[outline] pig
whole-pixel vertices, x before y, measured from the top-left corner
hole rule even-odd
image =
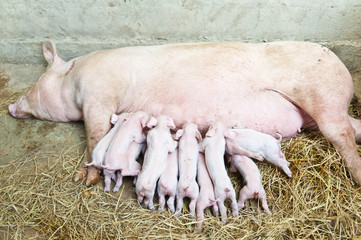
[[[136,184],[136,193],[138,197],[138,200],[141,204],[143,201],[145,206],[151,209],[153,208],[153,198],[156,185],[158,180],[164,171],[167,163],[168,154],[173,152],[177,147],[177,142],[173,140],[170,130],[175,128],[175,126],[172,118],[165,115],[161,115],[156,118],[152,117],[148,123],[147,126],[152,129],[148,132],[147,139],[147,148],[145,152],[143,165],[141,171],[138,176]]]
[[[162,114],[171,115],[178,129],[187,121],[194,122],[202,133],[206,132],[211,123],[217,121],[223,122],[228,129],[237,124],[249,129],[253,129],[276,137],[279,132],[284,140],[291,138],[301,129],[319,130],[341,155],[349,172],[357,184],[361,184],[361,162],[356,147],[355,138],[358,143],[361,139],[361,121],[349,116],[348,109],[353,93],[353,83],[350,73],[337,56],[328,49],[318,44],[306,42],[277,42],[256,44],[235,42],[215,43],[195,43],[169,44],[157,46],[141,46],[99,51],[75,58],[65,62],[58,55],[54,44],[45,41],[43,45],[44,58],[49,63],[46,71],[28,92],[13,104],[9,104],[9,113],[16,118],[27,118],[32,116],[45,120],[64,122],[84,120],[88,143],[83,162],[74,178],[76,181],[86,178],[86,185],[90,185],[99,181],[99,171],[93,166],[85,167],[85,163],[91,162],[91,156],[94,148],[98,142],[110,129],[109,119],[112,113],[144,111],[155,116]]]
[[[263,157],[269,162],[283,169],[283,170],[288,177],[292,177],[292,173],[289,168],[290,163],[286,159],[284,155],[281,150],[280,140],[281,141],[283,136],[279,135],[278,141],[273,136],[256,131],[252,129],[227,129],[224,133],[226,140],[226,150],[228,154],[233,155],[233,154],[242,155],[243,149],[246,149],[258,153]],[[241,152],[238,151],[240,148]]]
[[[177,202],[176,212],[178,216],[179,215],[183,206],[183,197],[190,197],[189,211],[191,216],[195,216],[195,209],[196,203],[199,193],[199,187],[196,181],[197,171],[197,166],[199,153],[198,146],[198,141],[202,141],[202,137],[197,127],[194,123],[189,122],[184,125],[183,129],[179,129],[176,133],[175,139],[179,140],[178,147],[178,158],[179,174],[179,178],[177,186],[177,196],[176,194]]]
[[[111,180],[112,178],[116,183],[114,189],[113,187],[113,192],[118,192],[122,184],[123,176],[137,176],[141,168],[140,164],[136,161],[146,144],[140,144],[134,141],[130,145],[125,156],[117,161],[114,161],[114,159],[110,159],[114,162],[109,162],[105,161],[105,165],[102,165],[105,182],[105,186],[104,191],[109,193]],[[127,166],[126,168],[122,168],[121,166]],[[125,161],[123,163],[118,162],[120,161]]]
[[[92,162],[85,165],[88,166],[95,166],[98,168],[102,168],[102,166],[105,156],[106,153],[114,136],[116,135],[117,131],[121,126],[125,120],[129,115],[129,113],[123,113],[119,115],[119,116],[115,114],[112,115],[111,119],[111,123],[115,125],[111,128],[109,132],[100,140],[94,149],[92,153]]]
[[[224,124],[220,122],[217,122],[211,126],[207,132],[203,141],[199,145],[199,151],[204,152],[206,165],[213,183],[214,187],[215,196],[219,209],[223,223],[227,221],[227,210],[224,204],[225,198],[230,198],[231,202],[233,216],[238,216],[238,208],[236,200],[235,191],[229,178],[226,170],[224,162],[225,146],[226,145],[224,135]]]
[[[169,209],[171,212],[175,212],[175,206],[174,204],[177,190],[178,174],[178,151],[176,148],[176,150],[168,154],[168,157],[165,169],[161,175],[158,182],[158,186],[157,188],[159,199],[159,205],[158,210],[162,210],[164,209],[165,201],[165,196],[168,195],[167,205]]]
[[[213,213],[216,217],[218,214],[218,208],[216,200],[214,193],[214,187],[211,179],[209,175],[208,170],[206,166],[204,154],[203,153],[199,153],[197,173],[197,181],[200,189],[196,204],[197,222],[198,220],[196,232],[200,232],[203,223],[204,217],[204,211],[206,208],[211,206],[213,210]]]
[[[143,129],[151,118],[150,115],[142,111],[138,111],[130,116],[122,125],[118,130],[111,143],[105,155],[105,159],[102,168],[110,170],[121,170],[122,176],[137,176],[139,173],[141,168],[140,164],[135,160],[139,155],[143,146],[142,144],[145,143],[146,138],[143,132]],[[133,143],[133,148],[130,152],[130,158],[129,155],[129,148]]]
[[[262,185],[262,178],[259,170],[256,164],[249,158],[245,156],[237,155],[231,155],[231,164],[233,167],[233,169],[238,169],[241,174],[246,185],[240,190],[238,202],[238,206],[240,209],[244,208],[244,204],[245,200],[255,198],[260,198],[262,206],[264,210],[267,214],[271,214],[271,213],[268,207],[266,197],[266,193]]]

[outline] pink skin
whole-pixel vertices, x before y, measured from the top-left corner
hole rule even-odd
[[[102,168],[102,165],[107,151],[112,141],[118,130],[122,125],[125,120],[129,115],[129,113],[123,113],[119,115],[120,116],[114,114],[112,115],[111,122],[112,124],[116,124],[110,130],[98,143],[94,149],[92,155],[92,162],[85,165],[88,166],[92,166],[92,165],[98,168]]]
[[[238,204],[238,206],[241,210],[244,206],[244,202],[249,199],[258,198],[261,200],[262,207],[267,214],[271,214],[271,213],[268,207],[266,197],[266,193],[262,185],[262,178],[259,170],[256,164],[249,158],[245,156],[233,155],[231,158],[231,164],[233,168],[238,169],[242,176],[246,185],[240,190]]]
[[[199,145],[199,151],[205,153],[205,160],[208,171],[213,183],[214,187],[215,196],[219,209],[221,217],[223,222],[227,222],[227,210],[224,204],[225,199],[230,198],[231,202],[233,216],[238,216],[238,208],[236,200],[236,196],[235,191],[229,178],[226,170],[224,162],[225,144],[225,139],[223,135],[224,127],[222,123],[218,122],[211,126],[202,142]]]
[[[177,142],[173,140],[170,130],[175,128],[173,120],[169,117],[165,115],[159,115],[156,120],[153,116],[146,126],[150,127],[148,128],[155,127],[149,131],[147,137],[147,147],[144,158],[142,169],[138,176],[138,179],[136,183],[136,192],[138,197],[138,201],[142,203],[144,198],[144,205],[151,209],[153,206],[153,198],[156,185],[157,181],[165,170],[168,158],[168,154],[174,151],[177,147]]]
[[[286,159],[284,155],[281,150],[280,142],[282,139],[281,137],[277,140],[272,136],[250,129],[227,129],[224,133],[226,140],[226,152],[231,155],[237,154],[238,155],[244,155],[240,150],[246,149],[259,154],[263,157],[269,162],[283,169],[283,170],[288,177],[292,177],[292,173],[289,168],[290,163]]]
[[[178,130],[175,137],[179,142],[178,158],[179,174],[179,178],[177,188],[177,201],[176,214],[179,215],[183,206],[183,197],[190,197],[189,211],[192,217],[195,215],[195,209],[196,203],[199,193],[199,187],[196,181],[197,169],[197,165],[199,152],[198,147],[198,141],[202,140],[201,134],[199,132],[196,125],[193,123],[186,123],[183,128]]]
[[[171,212],[175,212],[175,208],[174,204],[176,195],[178,178],[178,151],[177,149],[171,153],[168,154],[168,157],[165,170],[164,170],[159,179],[158,183],[158,187],[159,205],[158,210],[162,210],[164,209],[165,201],[165,196],[168,195],[169,197],[167,203],[168,208]]]
[[[143,133],[143,128],[145,127],[151,116],[144,112],[140,111],[130,115],[118,130],[113,139],[105,155],[104,165],[101,167],[110,170],[122,170],[122,176],[134,176],[138,175],[141,167],[139,163],[136,162],[136,158],[139,156],[142,146],[146,139]],[[132,148],[129,147],[133,144]]]
[[[145,146],[145,144],[141,144],[134,142],[132,142],[129,147],[126,157],[119,159],[122,161],[126,161],[125,163],[115,162],[107,163],[109,162],[105,161],[106,166],[103,170],[105,182],[105,187],[104,191],[109,192],[110,188],[111,178],[116,182],[114,189],[113,187],[113,192],[118,192],[122,184],[122,180],[124,176],[132,176],[136,177],[139,173],[141,169],[141,165],[136,161],[140,154],[140,153]],[[125,165],[128,167],[121,169],[119,166],[125,167]]]
[[[292,138],[301,128],[318,129],[332,143],[342,157],[354,180],[361,185],[361,163],[356,147],[355,139],[361,141],[361,122],[348,115],[348,109],[353,93],[353,85],[350,73],[341,61],[330,50],[317,44],[300,42],[277,42],[264,44],[226,43],[169,44],[160,46],[132,47],[94,52],[66,62],[60,59],[53,44],[47,43],[43,44],[44,56],[49,64],[47,70],[30,90],[14,104],[9,105],[9,113],[17,118],[35,117],[46,120],[66,122],[84,120],[87,137],[87,149],[83,163],[90,163],[93,149],[101,138],[110,130],[109,118],[112,113],[144,111],[153,115],[167,114],[173,118],[176,126],[180,127],[187,121],[195,123],[201,132],[205,132],[213,121],[222,121],[228,129],[236,124],[275,136],[280,133],[284,139]],[[75,177],[75,181],[87,177],[86,185],[98,182],[99,175],[94,166],[86,168],[83,164]]]
[[[197,181],[200,189],[196,204],[197,220],[198,220],[197,229],[198,233],[200,231],[203,223],[204,217],[204,210],[208,207],[212,207],[213,209],[213,214],[218,217],[218,208],[214,192],[214,187],[206,166],[204,154],[203,153],[199,153],[198,167],[197,172]]]

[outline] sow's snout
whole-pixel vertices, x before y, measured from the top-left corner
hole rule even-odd
[[[27,103],[25,99],[25,96],[22,96],[16,103],[12,104],[10,104],[8,108],[10,115],[14,117],[15,118],[27,118],[31,117],[31,115],[27,106]]]
[[[8,108],[10,115],[14,117],[15,119],[16,117],[16,104],[10,104]]]

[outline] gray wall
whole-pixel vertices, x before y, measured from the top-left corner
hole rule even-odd
[[[209,1],[205,0],[63,0],[56,1],[44,0],[0,0],[0,61],[4,62],[25,63],[44,63],[41,51],[41,41],[50,40],[56,43],[60,56],[66,60],[94,50],[134,45],[147,45],[180,42],[219,41],[236,41],[257,42],[283,40],[294,40],[320,42],[332,48],[346,64],[350,70],[361,67],[361,0],[227,0]]]

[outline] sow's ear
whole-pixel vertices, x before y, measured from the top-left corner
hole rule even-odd
[[[43,45],[43,54],[45,59],[48,63],[50,65],[54,63],[55,61],[60,60],[60,59],[57,54],[55,44],[54,44],[50,42],[44,42]]]

